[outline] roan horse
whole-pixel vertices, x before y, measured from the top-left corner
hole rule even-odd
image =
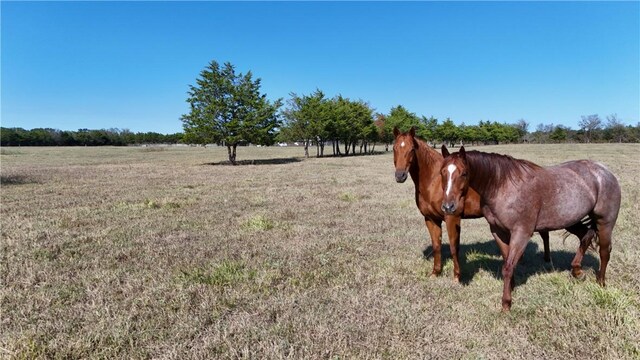
[[[466,152],[463,146],[458,153],[451,154],[444,145],[441,150],[445,157],[440,172],[444,194],[442,209],[449,214],[457,214],[466,203],[463,195],[472,188],[481,196],[482,211],[504,258],[502,270],[504,283],[502,301],[502,311],[509,311],[512,301],[511,292],[515,284],[513,276],[514,270],[533,232],[564,229],[580,238],[580,244],[575,257],[571,263],[573,276],[581,279],[585,277],[581,267],[582,258],[592,242],[599,246],[600,264],[597,280],[600,285],[605,286],[605,274],[611,251],[611,235],[618,216],[621,199],[621,192],[617,179],[604,165],[588,160],[569,161],[555,166],[543,167],[528,161],[515,159],[509,156],[475,151]]]
[[[432,241],[434,263],[433,267],[432,276],[440,275],[442,269],[441,250],[442,220],[446,223],[451,255],[453,260],[454,268],[454,280],[459,283],[460,277],[460,267],[458,258],[460,239],[460,218],[478,218],[483,216],[480,204],[480,196],[471,188],[465,193],[464,206],[459,207],[455,214],[446,215],[442,208],[443,196],[440,173],[443,157],[422,140],[415,136],[415,128],[412,127],[408,132],[401,133],[396,127],[393,131],[395,139],[393,148],[394,154],[395,176],[397,182],[404,183],[409,173],[415,185],[415,199],[417,207],[424,217],[426,226]],[[540,232],[544,245],[544,261],[550,261],[549,238],[548,232]]]

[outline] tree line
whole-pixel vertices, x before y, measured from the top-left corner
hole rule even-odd
[[[379,141],[378,130],[373,120],[373,111],[369,105],[361,100],[352,100],[339,95],[328,99],[322,91],[316,90],[313,94],[300,96],[294,93],[290,94],[291,98],[288,102],[288,106],[283,112],[284,120],[279,133],[276,138],[279,141],[301,141],[304,147],[305,157],[309,156],[308,147],[313,143],[316,148],[316,156],[323,156],[325,145],[331,144],[332,155],[346,155],[355,154],[358,144],[360,153],[368,153],[374,150],[375,142]]]
[[[149,144],[174,144],[183,141],[183,133],[168,134],[164,134],[153,132],[139,132],[135,133],[125,129],[106,129],[98,130],[80,129],[76,131],[62,131],[57,129],[45,128],[38,128],[27,130],[20,128],[8,128],[2,127],[0,130],[1,146],[102,146],[106,145],[119,146]]]
[[[308,95],[292,93],[283,110],[283,99],[268,100],[266,94],[261,93],[261,78],[254,80],[252,72],[238,73],[232,64],[212,61],[201,72],[194,85],[189,86],[188,96],[189,112],[181,116],[184,132],[166,135],[153,132],[138,133],[117,129],[62,131],[54,129],[41,129],[1,128],[1,146],[82,146],[156,144],[160,143],[217,144],[227,147],[230,162],[236,164],[236,148],[240,145],[272,145],[278,142],[297,142],[303,144],[305,156],[310,156],[309,147],[315,147],[317,157],[325,156],[325,146],[331,146],[331,155],[338,156],[373,153],[377,144],[383,144],[386,151],[393,140],[393,129],[397,127],[404,131],[415,126],[417,135],[434,144],[446,143],[453,147],[459,144],[492,144],[526,142],[546,143],[555,142],[640,142],[640,125],[625,125],[616,114],[607,115],[605,123],[597,114],[582,116],[578,131],[561,125],[540,124],[530,133],[528,121],[523,119],[510,123],[482,120],[476,125],[456,124],[449,118],[441,120],[433,117],[418,116],[401,105],[392,108],[388,114],[377,113],[366,101],[349,99],[340,95],[329,97],[319,89]]]
[[[244,144],[270,145],[276,142],[297,142],[303,144],[305,156],[310,156],[309,148],[315,145],[317,157],[325,156],[325,146],[331,146],[331,154],[339,156],[372,153],[376,143],[384,143],[386,150],[393,140],[392,130],[395,126],[404,131],[414,126],[418,135],[433,144],[442,142],[454,146],[459,143],[486,144],[513,143],[517,142],[606,141],[626,142],[640,141],[639,132],[640,126],[624,126],[615,114],[609,116],[605,126],[598,115],[583,116],[577,132],[563,126],[543,125],[532,133],[528,132],[529,124],[524,118],[512,124],[482,119],[477,125],[456,124],[449,118],[441,121],[433,117],[418,116],[400,105],[392,108],[389,114],[375,113],[373,108],[363,100],[354,100],[338,95],[329,98],[319,89],[309,95],[292,93],[284,109],[279,110],[284,104],[282,98],[269,103],[260,91],[260,79],[253,80],[251,71],[245,74],[237,73],[234,66],[228,62],[222,65],[213,60],[201,72],[194,85],[190,85],[188,101],[191,111],[181,117],[187,142],[216,143],[227,147],[231,164],[236,162],[236,146]]]
[[[309,157],[309,146],[316,147],[316,156],[324,156],[324,144],[331,144],[331,155],[347,155],[361,153],[372,153],[377,142],[387,148],[393,141],[393,128],[397,126],[402,131],[414,126],[418,135],[434,144],[445,143],[451,146],[458,144],[485,144],[515,143],[612,142],[619,143],[640,142],[640,123],[635,126],[625,124],[614,114],[607,116],[605,122],[596,114],[582,117],[577,130],[562,125],[538,124],[534,131],[529,131],[529,123],[522,119],[512,124],[481,120],[477,125],[456,125],[449,117],[441,122],[433,117],[418,116],[399,105],[391,109],[389,114],[374,113],[362,100],[354,101],[339,96],[328,98],[319,90],[309,95],[292,94],[286,109],[282,111],[283,120],[270,141],[257,144],[270,146],[276,142],[300,142],[304,149],[305,155]],[[205,143],[216,143],[212,140],[194,141],[183,133],[165,134],[154,132],[132,132],[126,129],[113,129],[65,131],[48,128],[23,129],[1,127],[0,132],[1,146],[120,146],[150,144]],[[250,142],[239,142],[242,146]]]

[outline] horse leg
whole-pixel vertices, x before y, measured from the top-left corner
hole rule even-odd
[[[447,227],[447,231],[448,235],[451,254],[453,260],[454,268],[454,281],[459,283],[461,270],[460,272],[459,256],[458,256],[460,245],[460,224],[461,218],[457,216],[445,216],[445,222]]]
[[[492,225],[490,227],[493,236],[498,246],[504,262],[506,263],[510,250],[510,245],[506,242],[509,238],[508,234],[496,227]],[[515,286],[515,282],[512,277],[510,284],[512,290]]]
[[[597,227],[599,242],[600,268],[597,277],[597,281],[601,286],[605,287],[605,276],[606,270],[609,260],[612,247],[611,242],[611,238],[613,225],[604,223],[603,225],[599,221]]]
[[[515,231],[517,232],[512,232],[509,247],[509,252],[506,260],[503,265],[502,272],[504,283],[503,287],[502,308],[503,311],[509,311],[511,307],[512,301],[511,293],[514,287],[515,282],[514,279],[514,271],[524,251],[531,234],[524,231]]]
[[[431,238],[432,243],[434,263],[433,270],[431,276],[434,277],[440,274],[442,270],[441,253],[441,236],[442,234],[441,221],[436,221],[426,218],[425,217],[425,222],[426,226]]]
[[[569,232],[577,236],[580,240],[580,244],[577,251],[575,256],[571,263],[572,269],[572,276],[577,279],[582,280],[586,277],[581,267],[581,263],[585,253],[590,245],[592,240],[596,233],[586,225],[579,222],[565,229]]]
[[[540,231],[539,233],[543,241],[544,249],[544,260],[545,262],[549,262],[551,261],[550,254],[549,233],[548,231]]]

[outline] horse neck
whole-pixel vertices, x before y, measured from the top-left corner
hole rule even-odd
[[[415,149],[416,161],[411,165],[410,172],[412,178],[417,185],[422,178],[429,183],[434,180],[432,179],[439,175],[439,171],[442,164],[443,158],[440,154],[431,148],[430,146],[420,139],[415,139],[418,146],[416,150]]]
[[[508,186],[525,180],[525,175],[540,168],[538,165],[521,160],[517,160],[507,156],[472,151],[467,153],[466,157],[470,175],[472,174],[469,180],[469,186],[479,193],[482,198],[487,199],[495,196],[504,186]]]

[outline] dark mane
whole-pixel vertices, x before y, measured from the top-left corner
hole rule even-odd
[[[522,181],[531,176],[542,167],[530,161],[520,159],[516,159],[510,156],[501,154],[480,152],[475,150],[466,152],[466,158],[472,173],[472,180],[477,189],[483,189],[489,193],[495,194],[498,189],[508,181],[515,183]]]
[[[418,145],[416,151],[420,153],[420,155],[426,157],[430,160],[434,161],[439,159],[439,160],[443,159],[440,153],[429,146],[429,144],[424,139],[420,138],[417,136],[415,136],[414,139],[417,145]]]

